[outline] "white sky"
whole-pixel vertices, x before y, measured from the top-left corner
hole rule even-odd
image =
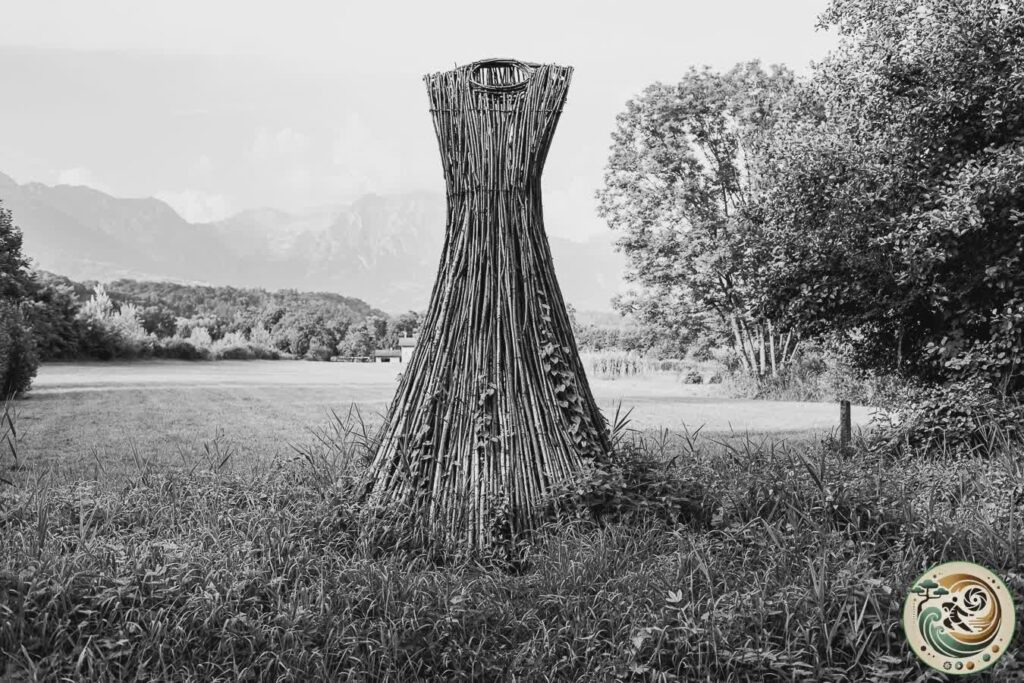
[[[740,61],[782,62],[801,72],[835,43],[832,37],[814,29],[825,2],[745,0],[691,1],[528,0],[501,5],[479,1],[312,2],[82,0],[0,0],[0,170],[20,182],[88,184],[118,196],[161,196],[190,220],[214,220],[242,209],[265,206],[296,210],[346,202],[365,192],[443,191],[441,172],[421,75],[485,57],[502,56],[575,66],[573,85],[544,174],[546,220],[550,233],[578,239],[608,232],[593,211],[616,115],[627,100],[653,81],[675,81],[688,67],[706,64],[723,70]]]

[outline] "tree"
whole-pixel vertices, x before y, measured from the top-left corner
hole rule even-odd
[[[1005,392],[1023,389],[1024,343],[1024,80],[1024,5],[991,0],[961,3],[890,0],[834,0],[821,21],[839,32],[841,46],[817,68],[809,86],[823,106],[821,120],[788,122],[786,134],[775,135],[772,153],[776,174],[765,206],[775,230],[768,254],[772,265],[763,271],[761,312],[818,335],[836,337],[853,346],[860,366],[937,381],[980,375]]]
[[[23,238],[20,229],[14,224],[11,212],[3,207],[0,200],[0,297],[9,300],[23,300],[27,295],[31,280],[28,259],[22,255],[22,246]]]
[[[293,326],[289,328],[288,337],[288,351],[296,356],[300,357],[305,356],[309,349],[310,343],[320,326],[320,320],[309,316],[303,316],[301,319],[293,321]]]
[[[924,599],[918,603],[917,610],[919,616],[923,608],[924,603],[932,599],[950,594],[948,590],[942,587],[936,582],[930,579],[926,579],[916,585],[912,590],[915,594],[923,597]]]
[[[344,337],[337,345],[337,354],[344,357],[363,357],[371,355],[377,347],[377,341],[370,326],[365,321],[352,326]]]
[[[169,337],[174,336],[177,328],[177,317],[169,310],[161,305],[150,305],[142,309],[140,313],[141,322],[146,331],[158,337]]]
[[[375,344],[378,344],[387,337],[389,329],[388,321],[385,317],[370,315],[365,318],[364,324]]]
[[[40,360],[73,359],[81,352],[81,341],[84,334],[82,321],[78,319],[79,301],[73,288],[56,279],[37,274],[31,287],[31,295],[22,307],[27,323],[31,327]]]
[[[116,306],[107,292],[104,284],[96,284],[92,297],[81,306],[77,317],[85,330],[82,346],[90,355],[104,359],[115,357],[134,357],[152,352],[155,339],[143,326],[138,307],[129,301]]]
[[[10,298],[0,298],[0,400],[19,395],[29,388],[38,368],[38,358],[35,351],[34,339],[21,311],[20,304]]]
[[[422,314],[413,311],[409,311],[401,314],[395,318],[390,325],[391,331],[398,336],[402,336],[406,337],[413,336],[418,330],[422,320]]]
[[[102,321],[107,320],[115,314],[114,305],[103,284],[99,283],[95,285],[92,296],[82,306],[79,313],[80,317],[87,320]]]
[[[38,363],[33,335],[23,312],[32,283],[27,260],[22,254],[22,234],[12,220],[11,212],[0,205],[0,400],[27,390],[37,371]]]
[[[741,64],[724,74],[692,68],[677,85],[654,84],[629,103],[618,119],[603,189],[598,194],[600,214],[622,235],[617,244],[628,258],[627,279],[639,286],[631,295],[618,301],[619,308],[643,321],[670,327],[677,338],[694,338],[710,332],[734,348],[746,370],[758,375],[773,373],[789,358],[796,344],[792,330],[782,330],[771,318],[754,312],[752,285],[761,262],[759,235],[764,231],[761,198],[766,168],[765,152],[773,130],[785,113],[796,106],[793,75],[783,67],[762,68],[758,63]]]

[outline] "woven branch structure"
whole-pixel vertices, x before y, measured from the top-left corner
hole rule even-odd
[[[471,548],[482,548],[535,527],[543,519],[546,496],[590,462],[610,454],[609,430],[588,386],[557,281],[542,218],[541,173],[570,82],[572,68],[494,58],[425,77],[445,175],[448,207],[446,233],[439,270],[417,344],[387,415],[368,478],[368,497],[378,504],[413,510],[414,520],[435,543],[439,536]]]

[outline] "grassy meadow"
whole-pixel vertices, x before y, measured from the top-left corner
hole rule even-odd
[[[863,440],[844,452],[819,428],[764,434],[649,426],[659,407],[617,432],[624,461],[579,483],[598,515],[566,512],[508,557],[473,558],[420,553],[401,532],[401,517],[360,509],[354,487],[370,446],[363,422],[338,401],[335,417],[318,400],[338,388],[314,383],[301,391],[279,377],[258,376],[246,387],[227,365],[212,364],[220,375],[200,390],[176,371],[141,381],[110,365],[105,389],[93,378],[41,374],[36,396],[18,404],[17,435],[3,422],[0,497],[0,677],[4,680],[499,680],[544,681],[939,680],[943,675],[924,669],[905,645],[899,617],[908,584],[930,565],[957,558],[980,562],[1006,578],[1024,622],[1024,472],[1020,444],[1000,433],[975,457],[911,455],[898,460]],[[1012,680],[1024,676],[1024,655],[1017,646],[981,679]],[[98,444],[108,434],[108,448],[63,465],[58,456],[86,438]],[[174,440],[146,441],[173,424],[193,447],[151,457]],[[379,404],[375,388],[387,382],[353,382],[349,390],[365,409]],[[70,426],[58,438],[52,411]],[[224,424],[245,405],[251,417]],[[648,403],[657,407],[657,389],[648,388]],[[254,362],[250,372],[277,373]]]
[[[182,361],[55,363],[43,365],[27,399],[15,403],[23,460],[71,476],[134,469],[136,458],[155,466],[179,466],[183,460],[212,448],[231,453],[230,466],[294,456],[295,448],[315,438],[312,433],[332,420],[331,410],[345,414],[355,405],[365,423],[377,425],[396,387],[401,365],[264,361],[219,361],[211,364]],[[620,403],[631,408],[634,427],[695,431],[799,434],[809,429],[826,430],[837,424],[838,412],[836,405],[735,400],[716,395],[717,385],[683,385],[672,373],[619,377],[594,377],[591,382],[602,409],[610,416]],[[857,409],[853,418],[864,425],[869,419],[868,409]]]

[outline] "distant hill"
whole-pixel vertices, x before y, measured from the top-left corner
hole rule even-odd
[[[273,209],[246,210],[217,223],[195,224],[185,221],[167,204],[155,198],[119,199],[88,187],[17,182],[0,173],[0,198],[24,233],[24,251],[41,268],[63,274],[75,280],[109,280],[125,278],[213,285],[336,292],[365,300],[376,307],[393,312],[425,309],[440,257],[445,223],[444,196],[425,193],[364,197],[349,205],[294,214]],[[552,237],[551,245],[557,273],[566,299],[580,310],[610,311],[610,299],[620,288],[623,259],[612,248],[610,239],[580,243]]]

